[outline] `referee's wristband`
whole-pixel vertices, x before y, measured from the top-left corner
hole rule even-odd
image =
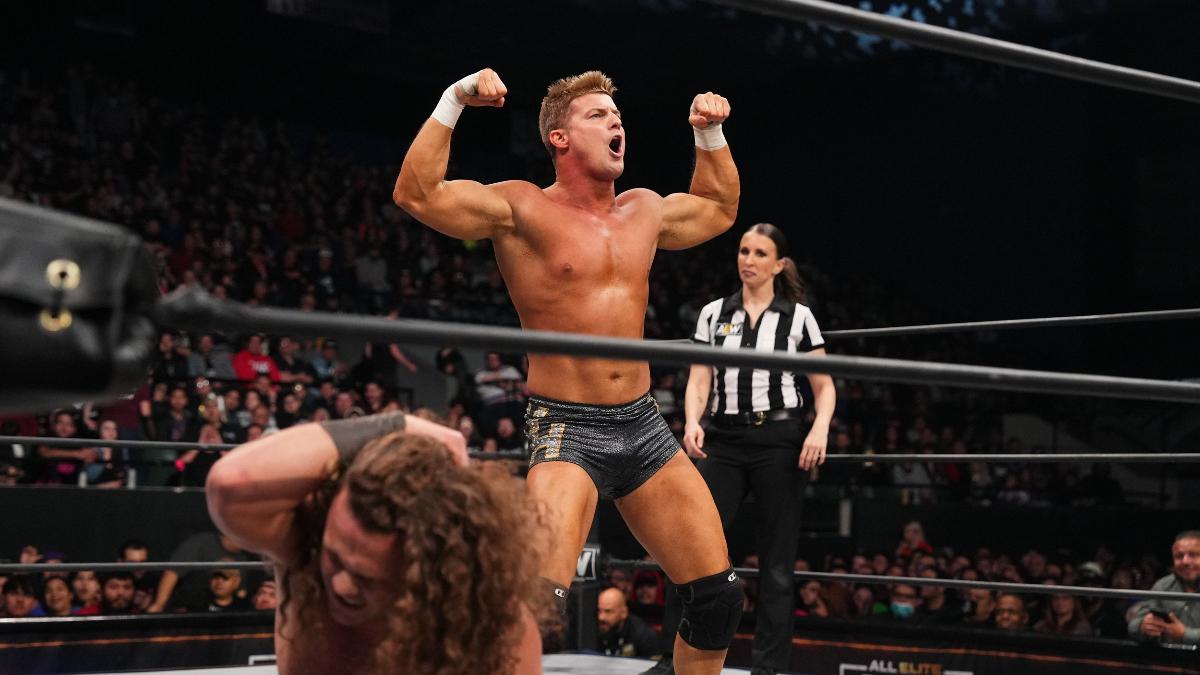
[[[406,429],[406,414],[402,412],[385,413],[349,419],[318,422],[321,426],[332,438],[340,461],[348,466],[367,443],[396,431],[400,431]]]

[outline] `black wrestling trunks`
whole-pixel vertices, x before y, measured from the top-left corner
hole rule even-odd
[[[649,393],[631,402],[617,405],[601,405],[567,402],[533,396],[528,399],[525,420],[526,437],[531,451],[530,466],[549,461],[564,461],[578,465],[587,472],[595,484],[601,498],[616,499],[629,494],[644,483],[676,453],[681,451],[679,444],[659,412],[657,404]]]

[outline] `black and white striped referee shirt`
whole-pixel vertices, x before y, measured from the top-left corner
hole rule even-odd
[[[803,304],[789,303],[778,295],[759,318],[756,326],[750,326],[742,301],[742,293],[740,289],[733,295],[710,302],[701,310],[693,339],[697,342],[706,343],[726,349],[750,348],[762,351],[807,352],[824,346],[825,342],[811,310]],[[729,367],[714,367],[712,414],[738,414],[800,407],[803,403],[793,372]]]

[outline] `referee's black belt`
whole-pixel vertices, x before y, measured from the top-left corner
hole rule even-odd
[[[731,428],[760,426],[766,423],[791,419],[798,419],[802,416],[799,408],[786,408],[766,411],[731,414],[718,414],[711,417],[714,426],[721,428]]]

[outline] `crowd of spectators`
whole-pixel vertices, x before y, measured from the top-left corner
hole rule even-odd
[[[904,583],[863,583],[843,581],[796,581],[795,616],[858,621],[874,625],[902,625],[931,628],[974,628],[1061,636],[1158,640],[1168,622],[1178,626],[1172,641],[1194,644],[1200,640],[1200,617],[1190,608],[1193,603],[1112,599],[1063,594],[1019,594],[975,588],[955,589]],[[795,570],[847,574],[1140,590],[1196,591],[1200,575],[1200,532],[1182,532],[1172,547],[1173,565],[1165,568],[1157,556],[1120,557],[1103,544],[1085,558],[1068,549],[1049,551],[1030,549],[1011,554],[990,548],[963,551],[927,543],[921,522],[908,523],[894,551],[859,552],[849,556],[829,555],[815,565],[804,557],[796,561]],[[607,588],[616,589],[640,624],[661,620],[665,581],[660,573],[648,570],[632,572],[616,567],[607,570]],[[745,612],[753,613],[757,594],[756,579],[746,578]],[[600,610],[603,618],[607,606],[609,624],[625,612],[611,597]],[[655,656],[663,646],[657,643],[650,649],[639,649],[638,656]],[[1165,623],[1142,629],[1147,617],[1162,616]],[[751,555],[740,562],[741,567],[758,568],[758,557]]]
[[[62,71],[0,74],[0,194],[130,226],[142,236],[156,265],[163,292],[189,286],[252,304],[506,325],[518,322],[487,241],[454,241],[418,224],[391,203],[395,167],[361,164],[321,134],[278,120],[217,114],[202,105],[166,100],[130,81],[81,65]],[[348,354],[331,340],[298,340],[288,336],[162,335],[150,385],[128,402],[99,411],[88,407],[2,422],[9,433],[181,441],[241,442],[302,421],[401,407],[449,422],[485,451],[521,448],[525,361],[519,356],[490,355],[478,373],[451,348],[438,355],[437,368],[458,385],[452,400],[413,401],[405,377],[418,367],[399,345],[368,343],[361,353]],[[909,452],[929,454],[1037,450],[1001,433],[999,400],[951,390],[842,382],[829,446],[833,452]],[[826,471],[826,482],[865,487],[897,486],[904,501],[925,503],[950,499],[987,504],[1121,503],[1123,493],[1102,468],[1083,476],[1075,467],[943,464],[931,462]],[[729,251],[712,245],[681,253],[661,253],[654,264],[645,328],[647,338],[687,338],[700,306],[736,285],[712,270],[732,269]],[[129,484],[130,453],[118,449],[0,448],[0,482]],[[922,321],[922,313],[869,280],[830,277],[814,264],[801,263],[813,305],[824,329]],[[215,453],[142,453],[141,483],[199,484]],[[910,358],[959,362],[978,345],[971,338],[950,337],[936,340],[862,342],[846,346],[857,353],[884,357],[904,348]],[[654,393],[669,421],[681,429],[682,372],[656,369]]]
[[[114,616],[154,613],[260,611],[274,610],[276,606],[275,581],[263,571],[229,568],[190,572],[109,571],[98,574],[94,571],[48,572],[0,576],[0,592],[4,593],[0,618],[87,616],[97,615]],[[254,559],[217,533],[200,533],[185,540],[170,556],[171,561],[244,561]],[[119,546],[115,562],[141,563],[152,559],[148,544],[136,539],[128,539]],[[69,562],[64,554],[53,550],[42,551],[31,544],[21,550],[17,563],[28,564]]]

